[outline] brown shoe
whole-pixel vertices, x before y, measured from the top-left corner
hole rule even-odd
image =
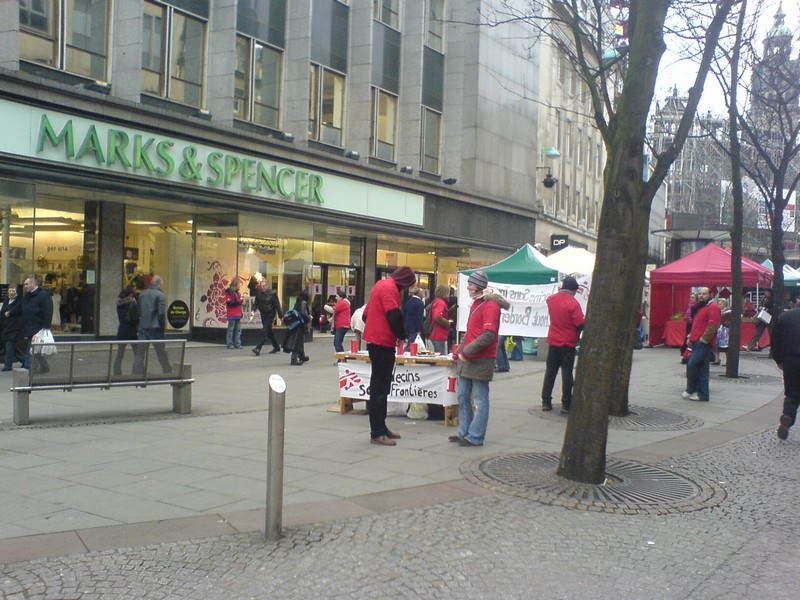
[[[463,438],[458,441],[458,445],[460,446],[471,447],[477,447],[477,445],[470,442],[465,438]]]
[[[376,438],[371,438],[370,441],[371,444],[387,446],[396,446],[396,442],[394,440],[390,439],[385,435],[384,436],[380,436]]]
[[[452,435],[448,437],[448,441],[456,443],[460,441],[462,439],[457,435]]]
[[[387,430],[385,434],[384,434],[386,438],[393,439],[401,439],[401,435],[388,430]]]

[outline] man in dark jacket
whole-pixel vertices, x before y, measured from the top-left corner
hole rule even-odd
[[[272,344],[273,348],[269,353],[272,354],[280,352],[280,345],[277,340],[273,331],[273,325],[276,314],[279,318],[283,319],[283,314],[280,303],[276,293],[272,290],[264,279],[258,285],[255,295],[255,306],[259,311],[261,317],[263,332],[262,338],[252,350],[255,355],[259,356],[263,345],[268,341]]]
[[[782,440],[787,439],[790,428],[794,425],[800,403],[800,307],[782,313],[774,323],[771,333],[771,342],[772,356],[778,367],[783,373],[785,398],[779,427],[777,431],[778,438]]]
[[[163,280],[161,276],[154,275],[149,288],[140,294],[139,301],[139,323],[138,340],[165,340],[166,312],[166,295],[162,290]],[[149,344],[139,344],[135,355],[133,371],[134,374],[143,374],[145,370],[144,365],[144,360],[149,348]],[[164,344],[157,342],[154,346],[155,352],[164,373],[170,373],[172,369]]]
[[[22,335],[22,313],[21,302],[17,295],[17,288],[16,284],[11,284],[8,289],[8,299],[0,308],[0,339],[2,340],[5,350],[5,359],[2,371],[10,371],[16,359],[23,364],[23,357],[16,357],[17,351],[17,344]]]
[[[39,280],[35,274],[31,274],[24,281],[23,287],[25,292],[22,301],[22,332],[24,347],[26,355],[23,368],[30,369],[31,365],[31,340],[38,332],[44,329],[50,329],[53,315],[53,305],[51,296],[39,286]],[[34,369],[43,372],[49,372],[49,366],[45,355],[39,353],[35,354]]]

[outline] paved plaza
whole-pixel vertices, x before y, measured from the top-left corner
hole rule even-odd
[[[338,381],[330,336],[318,337],[310,347],[310,363],[291,368],[285,355],[253,357],[249,352],[192,343],[187,355],[195,374],[192,415],[173,415],[169,389],[33,393],[30,427],[11,425],[10,377],[0,381],[0,598],[184,598],[188,599],[309,598],[786,598],[798,596],[792,584],[800,557],[798,510],[800,431],[781,443],[774,434],[781,398],[780,373],[763,352],[741,357],[742,380],[728,381],[712,366],[711,403],[682,401],[683,373],[676,349],[644,349],[635,353],[629,402],[644,415],[653,408],[684,416],[683,425],[662,427],[611,422],[608,457],[659,467],[713,487],[715,499],[663,514],[646,510],[596,510],[547,504],[478,478],[483,459],[537,453],[558,454],[567,420],[538,410],[543,363],[529,356],[492,382],[490,427],[483,448],[465,448],[446,442],[453,430],[438,422],[396,417],[390,425],[403,436],[394,449],[369,445],[366,416],[336,413]],[[283,537],[276,543],[263,539],[268,406],[266,380],[274,372],[287,380]]]

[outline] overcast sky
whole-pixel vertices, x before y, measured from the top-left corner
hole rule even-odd
[[[677,85],[679,95],[685,95],[693,82],[696,70],[692,63],[685,60],[679,60],[673,55],[666,53],[661,61],[662,71],[657,82],[656,99],[660,101],[672,93],[673,86]],[[711,74],[709,74],[699,109],[702,112],[710,111],[715,114],[722,114],[726,112],[722,92]],[[797,58],[800,53],[800,9],[798,0],[782,1],[782,10],[786,14],[785,23],[795,34],[795,39],[793,47],[792,58]],[[759,32],[758,47],[760,52],[762,48],[761,44],[765,34],[774,24],[774,17],[781,2],[777,0],[768,0],[758,27]]]

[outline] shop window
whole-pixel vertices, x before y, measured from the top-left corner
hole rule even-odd
[[[371,134],[370,141],[372,155],[380,159],[388,161],[394,161],[395,137],[397,114],[397,97],[376,88],[372,88]]]
[[[254,39],[239,35],[237,39],[237,54],[235,80],[234,116],[239,119],[248,121],[276,129],[280,127],[280,106],[282,62],[283,53]]]
[[[131,286],[139,293],[150,286],[153,276],[160,275],[163,279],[163,290],[167,297],[167,306],[185,306],[191,309],[192,243],[192,214],[186,213],[168,212],[128,205],[126,209],[125,237],[123,255],[123,275],[122,288]],[[178,318],[167,319],[167,330],[187,330],[189,324]]]
[[[170,6],[144,1],[143,39],[142,44],[142,89],[144,93],[164,98],[192,106],[201,107],[204,101],[205,54],[206,42],[206,21],[177,10]]]
[[[34,271],[33,248],[33,211],[35,192],[35,187],[31,184],[17,181],[0,179],[0,229],[3,233],[0,249],[0,281],[18,285],[24,281],[25,275]]]
[[[336,146],[342,146],[343,140],[344,96],[345,77],[319,65],[312,64],[310,70],[309,139]]]
[[[435,174],[439,174],[440,164],[441,117],[439,113],[423,106],[422,111],[422,139],[421,143],[422,165],[422,170],[429,173]]]
[[[100,81],[107,80],[109,14],[111,6],[111,0],[19,0],[20,42],[20,59],[26,60]]]

